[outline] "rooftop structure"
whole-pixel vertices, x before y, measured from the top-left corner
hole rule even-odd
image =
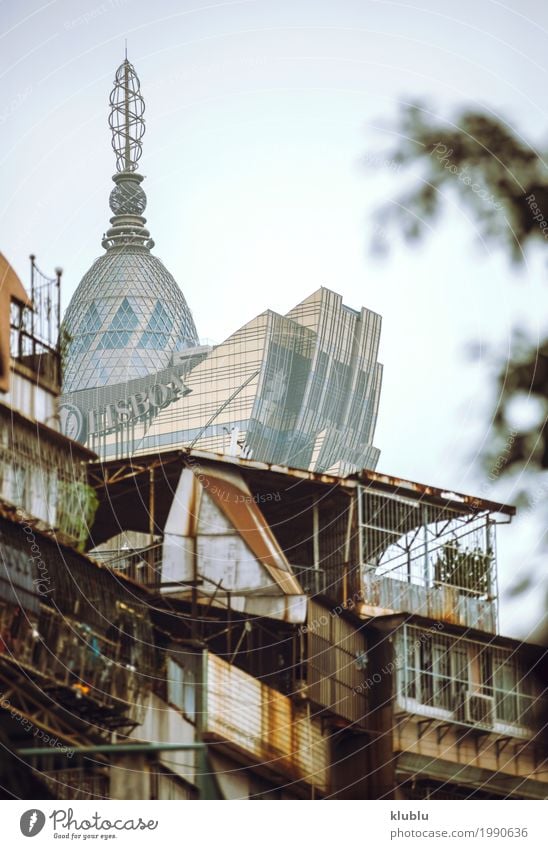
[[[158,258],[150,253],[154,245],[143,216],[148,201],[141,185],[144,178],[137,170],[142,151],[142,138],[145,132],[144,103],[135,69],[126,58],[117,71],[110,99],[111,110],[109,118],[117,171],[113,178],[115,185],[110,195],[111,226],[102,239],[106,253],[95,261],[80,283],[72,298],[64,319],[64,390],[71,391],[109,385],[148,375],[169,365],[172,353],[196,345],[198,341],[195,325],[184,296],[173,277]]]

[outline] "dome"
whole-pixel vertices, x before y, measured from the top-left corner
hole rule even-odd
[[[112,177],[115,185],[110,195],[111,226],[101,241],[107,253],[95,261],[80,283],[71,300],[63,321],[64,378],[63,393],[115,384],[154,373],[169,365],[173,353],[198,344],[198,337],[192,316],[185,299],[174,278],[150,251],[154,245],[142,214],[146,207],[146,196],[141,186],[144,177],[136,172],[142,149],[141,140],[144,134],[144,102],[140,93],[140,83],[133,67],[126,59],[117,70],[114,87],[110,97],[111,109],[109,120],[113,135],[112,143],[116,156],[117,173]]]
[[[63,321],[65,346],[63,392],[68,392],[117,383],[158,371],[169,364],[172,352],[198,344],[197,332],[187,303],[175,280],[159,259],[143,247],[130,245],[112,249],[95,261],[80,283],[72,298]]]

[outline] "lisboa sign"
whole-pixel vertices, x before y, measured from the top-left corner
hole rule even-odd
[[[138,384],[140,390],[113,402],[106,402],[95,407],[84,409],[72,400],[60,404],[59,410],[61,429],[64,434],[74,440],[85,443],[91,435],[105,434],[114,431],[123,425],[152,417],[160,410],[191,391],[176,372],[172,372],[167,382],[158,382],[155,375],[150,376],[148,386],[145,378],[131,382],[128,386]],[[112,396],[112,386],[93,391],[95,398],[107,393]]]

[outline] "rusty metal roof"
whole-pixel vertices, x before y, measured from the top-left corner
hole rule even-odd
[[[449,507],[464,513],[483,512],[501,513],[510,516],[516,515],[515,506],[500,503],[449,489],[444,489],[365,469],[358,473],[344,477],[251,460],[218,453],[193,449],[162,453],[158,452],[140,456],[134,460],[113,460],[91,465],[96,472],[100,469],[109,477],[114,478],[113,470],[134,464],[136,470],[146,469],[149,464],[164,465],[179,459],[183,463],[185,459],[202,460],[234,466],[256,472],[265,472],[294,478],[316,484],[351,490],[360,485],[393,495],[422,501],[427,503]]]
[[[345,480],[356,480],[362,485],[410,498],[436,504],[454,507],[458,509],[467,508],[467,512],[497,512],[512,516],[517,512],[515,507],[447,489],[442,489],[432,486],[368,470],[364,470],[354,475]]]

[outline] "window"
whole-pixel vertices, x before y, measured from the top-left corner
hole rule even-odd
[[[164,349],[168,343],[173,325],[173,321],[170,317],[167,311],[160,301],[157,301],[145,331],[142,335],[138,344],[138,348]]]
[[[24,356],[32,353],[32,313],[30,309],[12,300],[10,306],[10,353],[13,359],[20,359]]]
[[[169,658],[167,659],[167,686],[168,702],[176,707],[183,712],[188,719],[194,721],[196,716],[196,688],[195,675],[194,671],[187,666],[183,666]]]
[[[400,631],[398,652],[401,660],[398,664],[399,672],[398,697],[413,701],[414,705],[404,704],[413,711],[435,717],[451,719],[468,724],[519,726],[531,726],[535,698],[530,679],[519,656],[510,650],[407,625]]]
[[[5,472],[4,492],[6,499],[13,503],[23,507],[25,509],[29,509],[26,502],[27,492],[27,471],[23,465],[14,460],[10,463],[8,463]]]
[[[108,330],[103,336],[98,346],[98,349],[116,349],[125,347],[128,344],[132,334],[138,324],[138,319],[127,298],[124,298],[113,319]]]

